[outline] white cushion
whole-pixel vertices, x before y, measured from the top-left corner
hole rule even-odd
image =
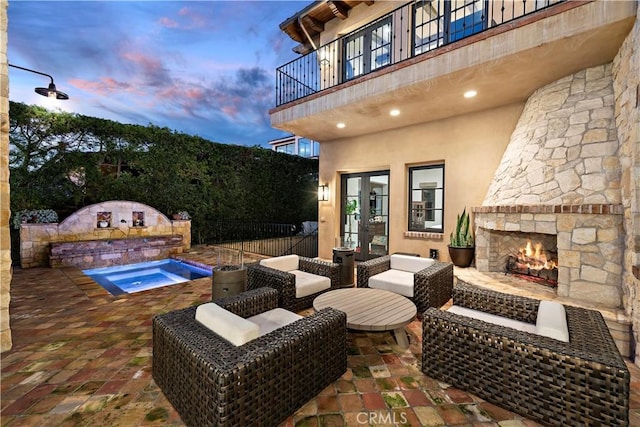
[[[537,317],[536,328],[536,333],[545,336],[569,343],[569,336],[565,310],[563,305],[557,302],[551,301],[540,301]]]
[[[507,327],[521,331],[531,333],[536,333],[536,325],[504,317],[465,307],[453,305],[446,311],[453,313],[483,321],[505,327]]]
[[[399,255],[395,254],[390,256],[390,268],[392,269],[405,271],[414,273],[422,270],[432,265],[435,261],[430,258],[424,258],[412,256],[404,255]]]
[[[260,261],[260,265],[287,272],[298,269],[299,261],[299,256],[294,254],[293,255],[289,255],[264,259]]]
[[[221,307],[214,303],[206,303],[199,306],[196,311],[195,319],[203,325],[233,344],[239,346],[259,337],[260,329],[258,325],[231,312]]]
[[[258,325],[260,330],[259,336],[263,336],[281,327],[303,318],[302,316],[282,308],[277,308],[270,310],[248,318],[246,319]]]
[[[369,278],[368,285],[370,288],[379,289],[390,291],[410,298],[414,296],[414,274],[406,271],[390,269]]]
[[[298,270],[288,271],[295,275],[296,298],[305,297],[330,288],[331,286],[331,280],[327,277],[321,276]]]

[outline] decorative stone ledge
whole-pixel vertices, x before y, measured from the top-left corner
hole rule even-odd
[[[51,242],[50,266],[54,268],[72,266],[80,268],[92,268],[112,266],[160,259],[169,257],[170,255],[182,253],[183,235],[167,235],[165,236],[152,236],[107,240]]]
[[[622,204],[578,204],[574,205],[524,205],[502,206],[480,206],[471,208],[473,213],[503,213],[507,214],[516,213],[550,213],[554,214],[571,213],[614,215],[622,215],[624,211]]]

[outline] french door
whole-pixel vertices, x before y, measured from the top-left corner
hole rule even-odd
[[[342,193],[341,198],[341,226],[342,246],[354,249],[356,261],[362,261],[388,254],[389,198],[389,170],[372,172],[342,175],[341,182]]]
[[[391,64],[392,34],[392,28],[391,17],[387,17],[370,25],[362,30],[346,37],[343,46],[344,80],[350,80],[361,75],[366,74],[383,66]]]

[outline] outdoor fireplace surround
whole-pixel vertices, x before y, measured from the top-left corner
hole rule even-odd
[[[621,289],[622,241],[622,205],[586,204],[587,205],[483,206],[473,208],[476,231],[476,269],[481,272],[505,272],[504,236],[513,233],[524,233],[520,239],[528,237],[533,233],[555,238],[557,243],[558,275],[557,296],[569,298],[586,304],[616,309],[621,307],[622,299]]]

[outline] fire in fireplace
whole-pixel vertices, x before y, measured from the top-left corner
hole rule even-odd
[[[558,279],[558,266],[557,253],[555,256],[550,252],[543,249],[542,243],[538,242],[534,245],[529,239],[525,247],[519,249],[517,254],[512,254],[507,257],[506,268],[506,273],[516,275],[530,281],[552,287],[557,287]]]

